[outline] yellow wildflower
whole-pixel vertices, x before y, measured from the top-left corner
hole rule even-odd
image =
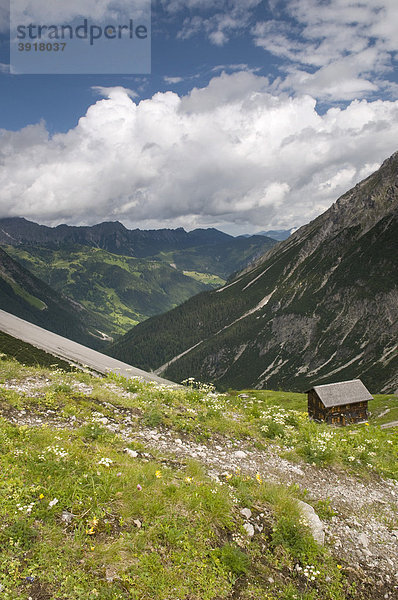
[[[39,499],[43,499],[44,498],[44,494],[41,493],[39,496]]]
[[[261,484],[262,484],[262,478],[259,472],[258,471],[255,477],[258,483]]]
[[[162,474],[160,470],[157,470],[155,473],[156,478],[161,478],[162,476]]]

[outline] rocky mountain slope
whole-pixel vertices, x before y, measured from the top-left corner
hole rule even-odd
[[[15,261],[5,252],[0,247],[0,308],[10,313],[53,332],[84,344],[90,347],[98,349],[102,348],[104,344],[101,336],[98,331],[87,326],[88,314],[83,306],[56,292],[41,280],[37,278]]]
[[[172,311],[141,324],[112,347],[112,355],[146,369],[156,369],[172,380],[180,380],[192,376],[202,381],[212,381],[223,387],[247,387],[302,390],[314,382],[321,383],[360,377],[372,391],[392,391],[398,386],[398,152],[383,163],[380,169],[345,194],[326,212],[279,244],[222,288],[196,296]]]

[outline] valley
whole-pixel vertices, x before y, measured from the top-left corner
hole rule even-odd
[[[199,230],[187,233],[183,230],[145,231],[125,229],[120,223],[105,223],[90,228],[61,226],[54,228],[44,227],[22,219],[2,219],[0,223],[0,240],[6,253],[55,290],[85,308],[88,326],[107,339],[116,337],[147,318],[170,310],[196,294],[222,285],[231,273],[240,269],[255,259],[266,249],[276,244],[275,240],[262,236],[234,238],[216,230]]]

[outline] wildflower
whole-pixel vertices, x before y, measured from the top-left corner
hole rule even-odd
[[[262,478],[259,472],[258,471],[255,477],[257,481],[261,486],[262,483]]]
[[[161,477],[162,479],[162,474],[160,470],[157,470],[155,473],[156,478],[160,479]]]
[[[227,472],[225,475],[225,479],[228,480],[232,478],[232,474],[231,474]]]
[[[137,484],[137,489],[138,491],[142,491],[142,486],[139,484]]]
[[[186,477],[185,480],[185,482],[190,483],[192,482],[192,478],[190,477]]]
[[[39,498],[40,500],[44,498],[44,494],[41,493],[39,496]]]
[[[110,467],[113,462],[110,458],[104,457],[103,458],[102,457],[98,463],[98,465],[102,465],[108,467]]]
[[[53,500],[49,502],[49,507],[51,508],[57,504],[58,503],[58,499],[56,498],[53,499]]]
[[[339,565],[338,563],[337,567],[338,569],[342,569],[342,565]]]

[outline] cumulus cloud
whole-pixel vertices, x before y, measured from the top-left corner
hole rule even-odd
[[[398,86],[394,79],[397,56],[396,32],[398,21],[398,3],[394,0],[279,0],[163,0],[162,5],[166,14],[180,21],[179,38],[185,39],[200,35],[205,36],[213,44],[223,46],[233,38],[245,34],[251,36],[255,45],[262,48],[279,60],[280,77],[275,81],[275,90],[297,93],[309,93],[326,102],[350,101],[356,98],[375,98],[379,92],[391,98],[398,98]]]
[[[252,31],[256,45],[262,47],[273,55],[284,60],[281,70],[286,74],[275,83],[280,90],[287,90],[299,93],[306,92],[328,101],[350,100],[355,98],[370,97],[380,91],[386,92],[394,98],[398,98],[398,86],[387,77],[392,73],[397,50],[396,39],[396,26],[398,22],[398,5],[396,0],[326,0],[289,0],[283,8],[280,2],[274,6],[281,9],[280,18],[256,23]]]
[[[2,131],[0,135],[0,216],[22,216],[50,224],[65,222],[79,224],[118,219],[132,227],[216,226],[240,232],[300,225],[326,209],[338,196],[377,168],[381,161],[397,149],[398,129],[398,101],[353,101],[345,109],[332,108],[323,116],[317,112],[315,99],[309,95],[294,96],[276,96],[269,92],[266,79],[251,73],[235,73],[216,77],[204,89],[195,89],[183,98],[172,92],[160,93],[138,103],[131,91],[119,87],[100,90],[107,96],[91,106],[75,128],[66,133],[49,136],[44,123],[28,127],[18,132]]]

